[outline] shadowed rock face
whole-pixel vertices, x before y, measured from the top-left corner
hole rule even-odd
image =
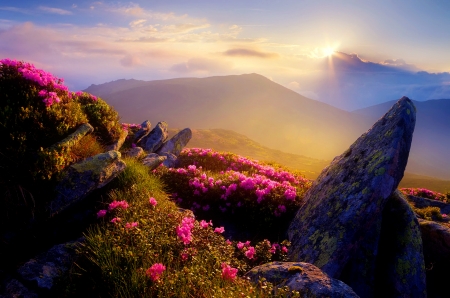
[[[160,155],[167,155],[167,153],[173,154],[177,158],[183,149],[187,144],[192,137],[192,133],[191,129],[187,128],[185,128],[172,137],[172,138],[163,144],[160,149],[156,152]]]
[[[397,187],[403,176],[407,162],[416,118],[416,109],[409,98],[403,97],[367,132],[360,136],[350,147],[347,151],[333,160],[329,167],[324,169],[305,196],[303,205],[292,222],[288,230],[289,238],[292,244],[289,256],[292,261],[302,261],[311,263],[317,266],[333,278],[339,278],[344,270],[348,271],[352,256],[363,255],[367,262],[368,268],[374,268],[380,235],[382,212],[388,198]],[[367,274],[374,275],[374,269],[369,269]],[[369,287],[374,285],[369,277]]]
[[[255,267],[246,273],[245,277],[249,277],[252,282],[257,283],[260,277],[264,277],[269,282],[273,284],[278,288],[288,286],[290,290],[298,290],[302,298],[326,297],[333,298],[343,297],[350,298],[358,298],[359,296],[346,284],[339,280],[331,278],[314,265],[308,263],[296,262],[271,262]]]
[[[140,143],[144,150],[149,153],[153,153],[157,151],[164,143],[167,140],[168,136],[168,126],[166,122],[158,122],[158,124],[154,127],[150,133],[141,139]]]

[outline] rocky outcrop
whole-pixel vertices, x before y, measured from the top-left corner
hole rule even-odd
[[[53,216],[57,213],[62,211],[71,205],[86,197],[90,192],[96,189],[101,188],[107,184],[121,172],[125,169],[126,165],[120,158],[121,156],[120,152],[116,151],[108,151],[108,152],[96,155],[86,159],[78,163],[71,165],[65,173],[61,181],[56,188],[56,197],[49,205],[50,216]]]
[[[150,153],[152,154],[148,154],[142,161],[142,163],[150,168],[150,170],[152,170],[156,168],[164,162],[167,158],[166,156],[159,156],[159,155],[155,153]]]
[[[51,146],[50,149],[65,148],[70,148],[77,144],[84,136],[94,131],[94,128],[88,123],[84,123],[74,132],[59,142]]]
[[[18,269],[18,273],[24,280],[35,283],[38,288],[43,289],[50,290],[54,287],[56,279],[67,274],[75,255],[75,247],[78,242],[70,242],[67,243],[56,245],[46,252],[30,260]]]
[[[141,139],[140,143],[136,143],[140,146],[143,147],[144,150],[149,153],[155,153],[163,144],[167,139],[168,137],[168,126],[166,122],[158,122],[158,124],[154,127],[150,133],[143,138]]]
[[[298,262],[273,262],[258,266],[246,273],[245,277],[249,277],[252,282],[257,283],[260,278],[263,277],[277,288],[288,286],[290,290],[297,290],[302,298],[317,298],[322,297],[339,298],[343,297],[354,298],[359,297],[350,287],[341,281],[330,277],[314,265],[308,263]]]
[[[450,263],[450,227],[447,225],[431,221],[423,220],[419,219],[419,223],[423,242],[423,246],[425,261],[427,271],[427,289],[429,297],[441,297],[443,298],[448,296],[448,282]]]
[[[289,238],[292,244],[289,256],[292,261],[303,261],[311,263],[320,268],[331,277],[340,279],[354,287],[356,293],[362,297],[374,297],[375,273],[382,221],[382,213],[386,204],[402,178],[407,162],[415,124],[416,109],[410,99],[403,97],[367,132],[355,141],[346,152],[335,158],[332,162],[319,176],[305,195],[304,203],[297,213],[288,230]],[[363,271],[358,273],[362,267]]]
[[[146,120],[141,124],[140,128],[134,135],[133,143],[137,144],[141,144],[142,139],[147,136],[150,132],[151,125],[150,121]]]
[[[128,135],[128,131],[126,130],[122,130],[120,136],[118,140],[117,140],[112,144],[106,147],[106,151],[110,151],[113,150],[118,151],[122,146],[126,139]]]
[[[131,157],[138,158],[144,154],[144,152],[143,148],[139,147],[135,147],[127,150],[124,154],[124,156],[129,157]]]
[[[449,214],[450,216],[450,204],[446,203],[436,200],[425,198],[420,197],[411,195],[407,195],[406,197],[409,202],[415,207],[420,209],[428,207],[436,207],[440,208],[440,212],[443,214]],[[447,220],[444,221],[448,221],[448,218]]]
[[[185,128],[172,137],[171,139],[163,144],[161,148],[158,149],[156,153],[160,155],[168,155],[169,153],[175,155],[177,158],[183,149],[187,144],[192,137],[192,133],[191,129],[187,128]]]

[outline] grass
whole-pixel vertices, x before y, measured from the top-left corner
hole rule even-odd
[[[267,240],[256,242],[243,242],[226,239],[213,221],[213,226],[195,220],[190,228],[191,238],[186,244],[181,241],[179,231],[183,221],[191,216],[188,210],[181,210],[166,192],[169,186],[162,181],[162,174],[158,171],[151,172],[137,160],[128,158],[126,170],[115,181],[108,194],[108,200],[100,208],[107,211],[105,215],[100,212],[98,222],[85,233],[85,241],[77,248],[78,258],[70,279],[70,286],[64,295],[68,297],[78,297],[84,295],[91,297],[272,297],[272,284],[262,281],[256,285],[252,284],[241,275],[254,266],[274,260],[283,260],[286,254],[281,248],[289,243],[281,243],[277,248]],[[166,267],[157,280],[152,280],[148,270],[156,264],[161,264]],[[282,289],[277,292],[276,297],[286,297],[291,292],[286,289]],[[237,269],[237,276],[227,275],[225,271],[231,268]],[[121,208],[121,203],[110,202],[127,202],[127,208]],[[150,197],[157,201],[156,205],[150,203]],[[112,210],[108,207],[120,205]],[[116,223],[111,222],[116,217]]]

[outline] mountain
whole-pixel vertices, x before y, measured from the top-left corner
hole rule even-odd
[[[184,78],[144,82],[133,80],[121,80],[101,85],[91,85],[86,91],[101,97],[116,109],[122,117],[122,121],[140,123],[148,118],[154,125],[159,121],[166,121],[173,127],[186,127],[206,129],[217,128],[232,130],[250,137],[265,146],[286,152],[321,159],[330,159],[346,149],[359,135],[370,127],[361,116],[339,109],[327,104],[304,97],[258,74],[246,74],[229,76],[200,78]]]
[[[167,121],[171,127],[187,127],[199,129],[219,129],[230,130],[246,136],[265,147],[292,154],[306,156],[321,160],[330,160],[345,151],[361,134],[369,129],[383,114],[387,112],[395,101],[391,101],[352,112],[348,112],[324,103],[304,97],[262,76],[255,74],[202,78],[188,78],[154,81],[120,80],[99,85],[91,85],[86,91],[101,97],[118,111],[124,122],[140,123],[148,119],[155,125],[159,121]],[[411,173],[442,178],[450,179],[450,120],[450,100],[415,101],[417,109],[417,121],[407,171]],[[356,61],[356,68],[360,62]]]
[[[450,180],[450,99],[438,99],[440,100],[414,101],[417,111],[417,119],[408,166],[408,171],[415,173],[419,173],[430,176],[442,177]],[[369,121],[374,122],[384,114],[395,101],[390,101],[378,105],[354,111],[353,113],[363,116]]]
[[[319,66],[320,74],[310,78],[305,78],[301,85],[308,86],[309,91],[313,92],[318,100],[346,110],[353,110],[367,107],[391,100],[395,100],[405,96],[415,100],[422,101],[438,98],[450,98],[450,73],[446,72],[438,73],[431,73],[424,71],[420,71],[412,65],[407,64],[400,59],[396,60],[386,60],[385,62],[377,63],[364,60],[356,54],[348,54],[336,51],[332,56],[323,59]]]

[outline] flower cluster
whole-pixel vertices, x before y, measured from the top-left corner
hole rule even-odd
[[[238,270],[239,269],[234,268],[229,265],[225,263],[223,263],[221,264],[222,270],[222,277],[225,281],[226,280],[234,281],[236,277]]]
[[[188,217],[184,217],[181,223],[178,227],[177,225],[176,231],[177,235],[179,238],[185,245],[189,244],[192,240],[192,233],[191,231],[194,227],[194,218]]]
[[[160,263],[156,263],[154,264],[146,270],[146,275],[153,281],[158,281],[163,273],[166,269],[166,267],[162,264]]]
[[[122,200],[124,201],[114,201],[109,204],[108,209],[110,211],[117,208],[126,209],[130,206],[129,205],[126,201]]]
[[[447,196],[441,193],[430,190],[423,188],[401,188],[400,191],[407,195],[411,195],[415,196],[420,197],[437,200],[445,202],[449,201],[448,200]]]

